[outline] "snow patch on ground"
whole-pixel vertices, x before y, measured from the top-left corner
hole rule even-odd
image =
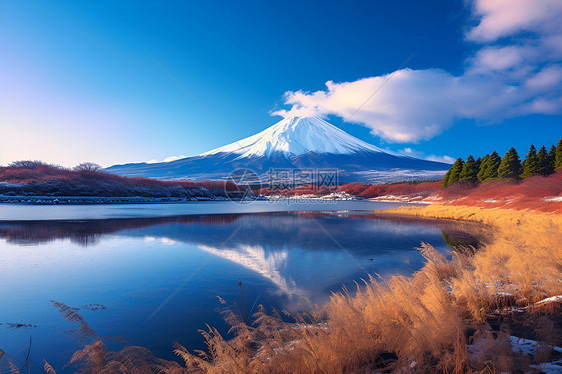
[[[363,198],[357,197],[349,194],[343,191],[337,191],[339,192],[334,192],[327,195],[320,196],[312,194],[305,194],[290,196],[276,195],[272,195],[267,198],[272,201],[279,200],[363,200]]]
[[[375,184],[414,181],[429,180],[441,180],[446,172],[445,170],[425,170],[403,169],[396,168],[396,169],[352,172],[349,174],[356,176],[353,180],[363,180],[369,183]]]
[[[542,300],[534,304],[534,306],[535,306],[546,303],[551,302],[562,302],[562,295],[558,295],[556,296],[550,297]]]
[[[497,292],[499,293],[495,293],[494,296],[501,297],[509,297],[513,296],[513,294],[508,292]]]
[[[538,346],[542,349],[551,349],[555,352],[562,353],[562,348],[555,346],[548,346],[541,344],[536,341],[528,339],[521,338],[514,336],[510,336],[510,343],[511,343],[513,352],[520,353],[531,356],[536,357]],[[531,367],[536,368],[540,368],[542,372],[547,374],[560,373],[562,372],[562,359],[557,359],[550,362],[545,363],[541,363],[537,365],[530,365]]]
[[[432,204],[432,202],[430,201],[424,201],[424,197],[422,196],[397,195],[382,195],[384,196],[380,196],[372,198],[369,200],[376,201],[395,201],[408,203],[410,202],[420,204]]]
[[[534,368],[538,368],[540,365],[541,373],[550,374],[558,374],[562,373],[562,359],[558,359],[560,360],[556,360],[549,363],[542,363],[539,365],[529,365]]]

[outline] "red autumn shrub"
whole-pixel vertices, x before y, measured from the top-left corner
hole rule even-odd
[[[196,182],[183,180],[179,181],[168,181],[139,177],[129,178],[99,171],[72,170],[53,165],[40,164],[36,162],[29,165],[0,167],[0,194],[23,195],[74,196],[114,196],[127,197],[132,196],[155,197],[191,197],[215,195],[223,196],[226,191],[234,191],[238,188],[233,182],[211,181]]]

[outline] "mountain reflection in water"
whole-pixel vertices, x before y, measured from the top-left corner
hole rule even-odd
[[[281,212],[273,213],[202,215],[167,218],[149,218],[82,221],[0,222],[0,283],[9,285],[4,291],[4,302],[9,306],[0,312],[0,323],[21,322],[39,326],[33,332],[34,348],[57,362],[51,336],[69,328],[47,301],[53,299],[72,305],[99,304],[108,308],[100,311],[82,311],[102,335],[119,335],[133,344],[146,346],[159,355],[171,355],[173,342],[177,341],[191,348],[202,348],[202,338],[195,332],[207,323],[221,327],[221,318],[215,311],[219,306],[217,295],[231,302],[236,299],[238,279],[245,285],[250,304],[256,302],[266,307],[296,311],[305,298],[320,305],[327,301],[331,293],[346,287],[353,291],[355,283],[372,276],[408,275],[423,266],[423,258],[416,249],[423,242],[428,242],[445,254],[452,249],[444,242],[474,242],[480,234],[480,228],[464,223],[403,218],[372,213],[332,212]],[[4,329],[0,337],[0,348],[22,346],[29,337],[25,332]]]
[[[10,243],[21,245],[37,245],[54,240],[67,239],[81,246],[101,245],[103,238],[113,235],[142,238],[148,242],[158,240],[165,244],[179,242],[192,244],[211,255],[229,260],[255,272],[272,282],[283,295],[313,298],[317,291],[324,288],[340,289],[345,280],[361,275],[364,279],[370,275],[404,274],[416,269],[421,258],[415,249],[422,241],[442,235],[447,239],[431,243],[443,251],[450,237],[460,237],[472,244],[477,242],[473,235],[459,229],[459,224],[442,221],[431,221],[371,214],[300,212],[286,213],[215,215],[144,219],[127,219],[69,222],[62,221],[6,223],[0,224],[0,238],[4,238]]]

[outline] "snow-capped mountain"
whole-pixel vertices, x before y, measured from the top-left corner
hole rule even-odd
[[[164,179],[181,179],[198,180],[225,179],[236,169],[248,169],[253,171],[259,176],[264,176],[272,170],[290,169],[295,170],[328,169],[338,170],[340,184],[355,181],[376,183],[382,182],[441,178],[451,165],[403,156],[379,148],[363,141],[349,134],[320,118],[312,117],[289,117],[254,135],[199,155],[163,163],[138,163],[113,166],[105,169],[109,172],[126,176],[140,176]]]
[[[384,152],[384,151],[349,134],[320,118],[314,117],[290,117],[284,119],[263,131],[244,139],[202,154],[199,156],[215,155],[221,153],[229,153],[238,154],[240,158],[255,157],[271,157],[278,153],[287,156],[296,156],[312,152],[320,154],[350,154],[358,152]]]

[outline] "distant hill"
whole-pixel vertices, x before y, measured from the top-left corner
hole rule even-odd
[[[11,196],[92,196],[115,197],[202,197],[221,196],[225,195],[225,183],[216,181],[201,181],[197,182],[185,181],[166,181],[144,178],[128,178],[100,171],[78,171],[66,169],[61,167],[34,162],[27,162],[25,166],[13,167],[0,167],[0,194]],[[229,182],[226,187],[233,190],[237,187]]]

